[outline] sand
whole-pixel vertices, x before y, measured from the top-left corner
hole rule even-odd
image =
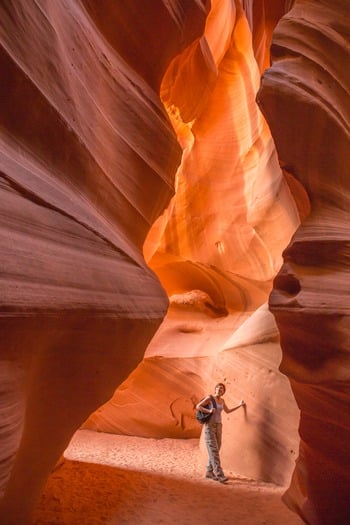
[[[33,523],[37,525],[159,525],[212,525],[302,525],[302,520],[288,509],[280,499],[286,488],[241,478],[229,471],[225,472],[230,481],[224,485],[204,478],[205,470],[197,439],[182,440],[164,439],[160,440],[100,433],[80,429],[74,436],[62,460],[50,477],[36,511]]]

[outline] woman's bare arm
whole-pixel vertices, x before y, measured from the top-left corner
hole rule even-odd
[[[225,412],[226,413],[230,413],[236,410],[242,406],[244,406],[247,404],[243,401],[245,400],[241,400],[239,404],[236,406],[230,409],[227,406],[225,402],[224,403],[223,409]]]

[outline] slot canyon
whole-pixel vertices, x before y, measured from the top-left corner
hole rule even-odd
[[[46,484],[77,431],[180,442],[196,440],[204,461],[206,453],[194,406],[219,381],[225,382],[227,405],[232,406],[244,398],[246,407],[225,418],[221,458],[227,469],[243,478],[284,487],[283,504],[308,525],[349,525],[350,519],[350,189],[350,22],[346,0],[0,0],[1,121],[0,154],[0,524],[29,525]]]

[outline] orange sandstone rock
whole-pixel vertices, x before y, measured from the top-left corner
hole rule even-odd
[[[282,165],[305,187],[311,203],[311,210],[298,229],[284,253],[284,263],[275,281],[270,300],[270,307],[280,331],[283,354],[281,369],[290,378],[294,394],[301,410],[300,434],[301,438],[299,458],[291,486],[285,498],[289,506],[298,512],[305,521],[312,525],[344,525],[349,522],[350,458],[349,438],[350,428],[349,394],[350,374],[349,333],[350,319],[348,302],[349,256],[349,179],[348,175],[350,127],[349,22],[347,2],[323,0],[319,2],[298,0],[278,25],[272,42],[273,65],[263,76],[259,102],[269,123]]]
[[[255,101],[260,82],[260,74],[252,43],[251,28],[239,3],[214,1],[201,38],[176,57],[167,70],[161,88],[161,95],[183,150],[182,160],[176,175],[175,194],[168,208],[152,227],[144,245],[145,257],[159,278],[170,300],[167,316],[148,347],[143,363],[128,378],[110,401],[89,418],[84,426],[90,429],[152,437],[189,437],[199,435],[201,429],[194,419],[193,405],[205,393],[212,390],[217,381],[225,380],[228,387],[227,399],[231,406],[244,397],[248,405],[247,412],[235,413],[225,423],[223,453],[224,467],[247,477],[285,484],[289,482],[298,442],[297,432],[298,414],[287,380],[279,374],[278,367],[281,357],[278,344],[278,333],[267,312],[261,314],[259,308],[266,304],[273,280],[282,262],[281,253],[299,224],[299,215],[289,187],[282,175],[271,135]],[[228,344],[238,329],[241,335],[238,342]],[[301,186],[296,184],[292,192],[297,194]]]
[[[144,11],[140,2],[31,2],[10,0],[0,5],[0,52],[2,109],[0,146],[1,162],[0,264],[1,269],[0,322],[1,335],[0,358],[11,376],[4,386],[12,394],[1,396],[5,411],[16,405],[12,424],[7,418],[0,448],[1,462],[7,469],[1,476],[4,492],[0,508],[0,523],[21,525],[28,522],[32,509],[46,479],[74,432],[93,411],[110,398],[116,388],[139,363],[150,340],[166,313],[168,300],[156,276],[146,265],[141,252],[144,240],[151,225],[167,205],[174,191],[174,175],[182,155],[174,132],[159,97],[158,86],[171,59],[201,33],[206,17],[206,2],[188,1],[183,9],[178,2],[154,1],[152,11]],[[146,48],[149,60],[144,61]]]

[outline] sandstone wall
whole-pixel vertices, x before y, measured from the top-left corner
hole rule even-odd
[[[348,307],[347,302],[349,200],[347,163],[349,152],[349,94],[347,4],[342,0],[248,1],[153,0],[151,8],[142,1],[83,0],[61,2],[6,0],[0,4],[1,127],[0,242],[1,285],[0,306],[0,399],[1,523],[26,524],[47,477],[78,427],[143,436],[184,438],[200,436],[192,407],[218,380],[227,383],[226,401],[231,407],[244,397],[248,408],[232,413],[224,422],[223,464],[239,475],[288,485],[297,455],[299,460],[285,501],[309,524],[345,525],[349,509]],[[255,102],[262,73],[270,62],[270,38],[277,22],[284,15],[273,36],[273,66],[264,74],[258,100],[268,125]],[[274,288],[269,304],[278,326],[266,307],[274,280]],[[298,437],[299,409],[301,446]]]
[[[0,304],[0,348],[2,385],[1,410],[3,424],[0,449],[2,492],[0,522],[17,525],[26,523],[44,482],[75,431],[91,413],[110,398],[116,388],[139,363],[150,340],[166,313],[168,300],[158,279],[145,263],[142,254],[142,246],[150,226],[164,209],[174,192],[174,175],[181,158],[181,148],[159,97],[159,85],[170,60],[202,32],[207,12],[206,2],[189,1],[181,10],[179,2],[154,1],[152,13],[141,2],[87,1],[34,2],[5,0],[0,6],[1,127],[0,244],[1,287]]]
[[[162,82],[161,96],[176,131],[183,153],[175,182],[175,194],[167,210],[152,227],[144,245],[145,257],[165,288],[170,301],[167,316],[148,348],[144,360],[108,403],[91,416],[83,426],[96,430],[152,437],[197,437],[202,430],[194,418],[194,406],[219,380],[227,383],[227,403],[234,407],[243,397],[247,403],[247,412],[236,412],[224,421],[223,465],[241,476],[284,484],[289,483],[298,449],[298,412],[287,380],[277,371],[281,359],[277,328],[266,311],[266,304],[273,280],[282,262],[281,254],[300,221],[294,193],[302,203],[308,202],[299,183],[289,186],[280,168],[271,135],[255,101],[260,82],[259,62],[267,60],[258,45],[259,34],[265,47],[276,15],[276,6],[265,13],[261,5],[253,9],[253,3],[247,3],[245,11],[238,3],[213,1],[202,37],[194,42],[171,62]],[[260,21],[252,39],[253,15]],[[232,345],[230,341],[238,330],[240,334]],[[203,444],[203,468],[207,459]]]
[[[297,0],[289,13],[278,25],[272,43],[273,65],[263,76],[259,102],[272,130],[281,163],[292,177],[301,182],[307,191],[311,204],[311,212],[296,232],[284,254],[284,263],[275,281],[270,306],[280,331],[283,354],[281,369],[291,380],[293,391],[301,411],[300,435],[301,440],[299,461],[286,500],[308,523],[325,525],[346,524],[349,520],[350,458],[349,439],[350,421],[349,398],[349,322],[348,288],[349,270],[349,162],[350,125],[349,23],[347,2],[322,0],[318,2]]]

